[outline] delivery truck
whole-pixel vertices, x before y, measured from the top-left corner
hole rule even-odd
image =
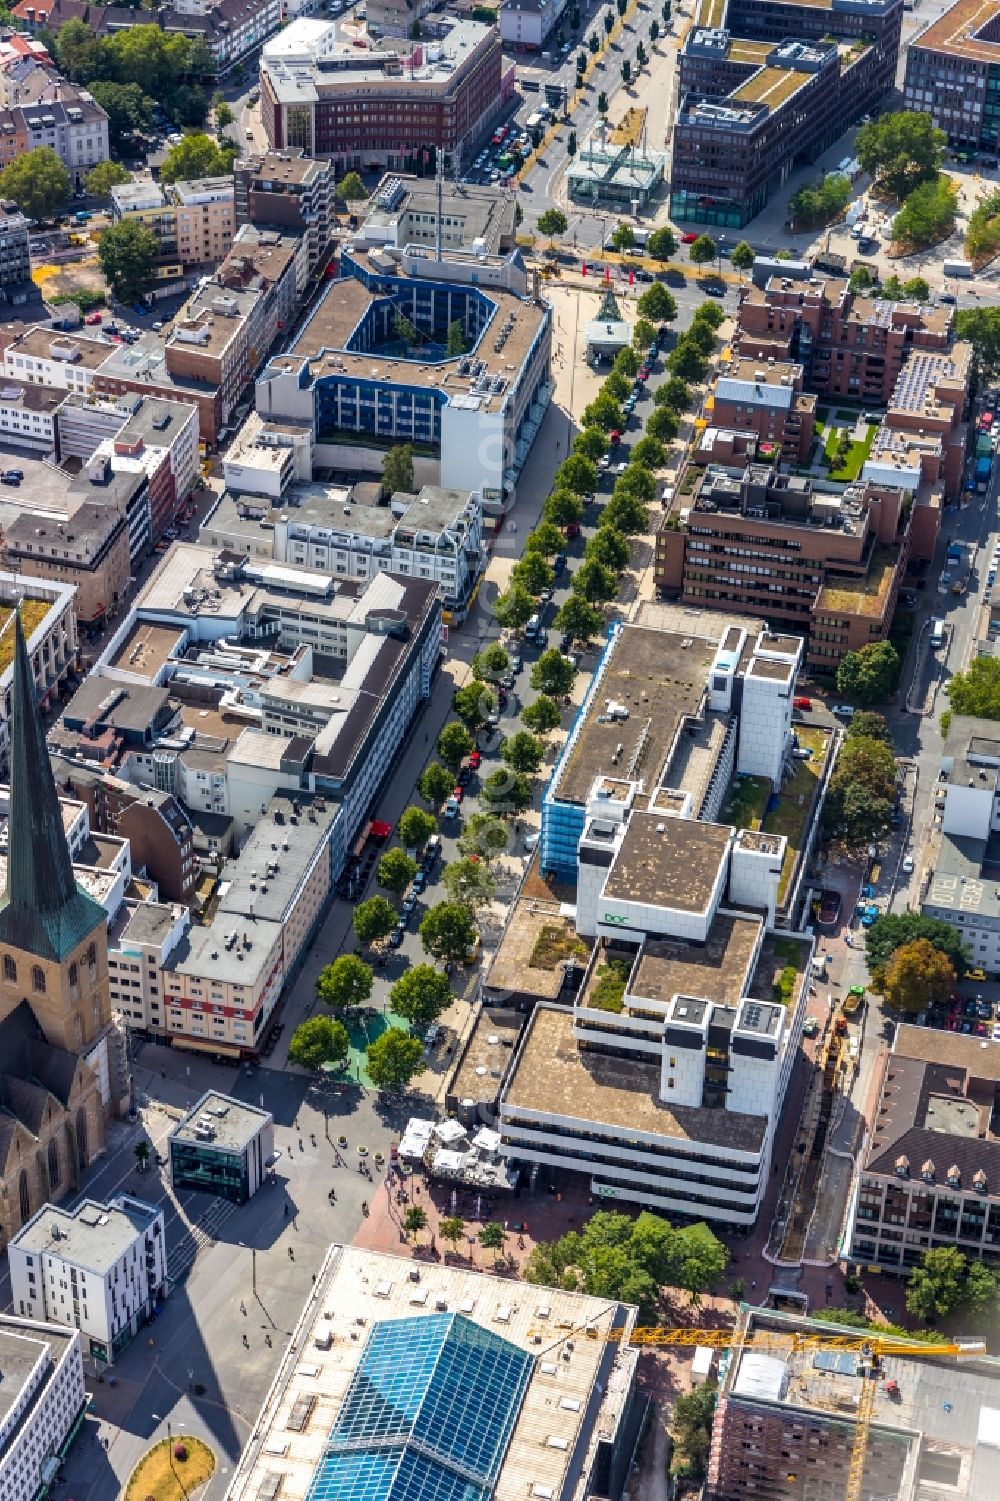
[[[990,483],[992,470],[992,461],[990,457],[983,456],[977,460],[976,471],[976,488],[978,493],[983,494],[987,492]]]

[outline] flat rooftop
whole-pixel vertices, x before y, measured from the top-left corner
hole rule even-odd
[[[604,898],[648,904],[688,912],[703,912],[709,904],[733,834],[731,827],[633,810],[604,888]]]
[[[54,1365],[61,1360],[78,1332],[74,1329],[6,1316],[0,1318],[0,1368],[3,1378],[0,1384],[0,1424],[6,1424],[12,1411],[22,1399],[35,1368],[48,1352]],[[18,1430],[22,1429],[33,1408],[30,1403],[18,1424]],[[52,1374],[51,1369],[41,1384],[47,1384]]]
[[[482,1007],[465,1044],[446,1093],[462,1104],[468,1100],[478,1103],[495,1101],[514,1046],[525,1024],[524,1014],[496,1005]]]
[[[814,74],[789,69],[774,67],[764,67],[730,93],[727,97],[733,101],[744,101],[767,105],[769,109],[776,110],[786,103],[808,83],[812,81]]]
[[[749,998],[763,1002],[773,1002],[776,996],[776,987],[783,973],[790,968],[795,969],[795,979],[791,988],[789,1003],[794,1007],[806,977],[813,948],[812,940],[786,933],[765,933],[754,970],[744,994]]]
[[[636,1001],[646,997],[666,1004],[676,994],[709,1000],[718,1005],[730,1005],[747,992],[751,964],[763,927],[759,920],[749,917],[718,915],[712,925],[706,944],[699,945],[678,940],[646,939],[629,987],[629,996]]]
[[[12,1243],[26,1253],[52,1255],[102,1276],[121,1259],[139,1234],[162,1213],[156,1206],[132,1197],[121,1196],[119,1200],[105,1205],[88,1198],[71,1211],[48,1203],[14,1237]]]
[[[649,629],[631,624],[624,626],[611,647],[601,680],[595,682],[585,716],[553,792],[560,800],[584,804],[596,779],[600,774],[625,776],[635,761],[635,771],[651,786],[656,784],[684,717],[697,714],[706,690],[707,676],[716,653],[716,642],[699,635]],[[627,705],[630,718],[611,721],[605,716],[608,700]],[[619,744],[623,751],[614,761]]]
[[[717,1109],[666,1105],[660,1098],[661,1068],[658,1062],[645,1063],[632,1056],[620,1058],[581,1048],[573,1036],[573,1013],[542,1004],[534,1011],[502,1099],[504,1104],[537,1117],[556,1116],[621,1129],[633,1137],[638,1132],[755,1153],[760,1150],[768,1127],[765,1118]]]
[[[561,990],[566,960],[575,959],[582,967],[586,963],[592,945],[577,935],[572,917],[557,903],[524,896],[517,904],[505,928],[485,981],[485,989],[498,1000],[511,995],[529,995],[544,1000],[555,1000]]]
[[[637,1352],[605,1339],[576,1338],[569,1360],[562,1357],[566,1341],[593,1323],[599,1331],[633,1327],[636,1310],[609,1299],[514,1283],[482,1272],[336,1245],[327,1254],[227,1492],[227,1501],[258,1501],[263,1493],[302,1501],[322,1459],[374,1326],[390,1321],[457,1313],[531,1355],[533,1364],[492,1493],[496,1501],[520,1501],[541,1489],[555,1501],[584,1501],[600,1436],[614,1434],[632,1389]]]
[[[191,1145],[209,1145],[214,1149],[240,1153],[271,1118],[269,1112],[249,1105],[215,1091],[205,1093],[188,1114],[170,1133],[170,1138]],[[212,1129],[213,1135],[210,1143],[204,1143],[196,1134],[196,1129],[203,1122]]]
[[[925,50],[990,64],[1000,63],[1000,45],[979,35],[997,16],[996,0],[957,0],[959,1],[912,39],[910,45]]]
[[[185,633],[182,628],[160,626],[149,621],[136,620],[108,665],[152,683],[160,671],[176,652]]]
[[[1000,1047],[979,1037],[915,1026],[904,1023],[897,1028],[892,1055],[934,1063],[939,1063],[968,1071],[972,1077],[1000,1082]]]
[[[29,329],[10,346],[13,355],[29,355],[38,359],[63,361],[73,367],[94,370],[101,366],[116,347],[106,340],[74,334],[70,334],[40,326]]]
[[[866,574],[855,578],[827,576],[827,581],[822,585],[813,608],[813,614],[842,613],[878,618],[884,614],[899,555],[896,547],[877,547],[873,552]]]

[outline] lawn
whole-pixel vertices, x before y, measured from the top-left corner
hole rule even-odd
[[[865,462],[869,455],[877,429],[877,424],[868,424],[866,438],[860,442],[851,442],[845,463],[841,468],[830,470],[830,478],[837,481],[848,482],[857,479]],[[830,443],[825,451],[829,462],[830,456]]]
[[[595,982],[584,1004],[615,1013],[622,1012],[624,1005],[624,995],[631,968],[629,961],[615,957],[598,965],[595,974]]]
[[[51,601],[28,598],[24,598],[20,605],[22,624],[26,641],[30,641],[32,635],[42,623],[51,608]],[[11,619],[13,608],[6,605],[0,605],[0,672],[4,671],[12,663],[14,650],[14,631]]]
[[[822,774],[829,737],[824,731],[796,725],[796,732],[800,746],[811,749],[813,754],[810,760],[795,760],[793,777],[784,784],[775,806],[764,816],[763,831],[786,836],[788,842],[779,883],[778,898],[779,904],[784,900],[806,829],[813,798]]]
[[[124,1501],[187,1501],[194,1491],[204,1484],[215,1471],[216,1461],[212,1450],[200,1439],[185,1435],[162,1441],[149,1450],[136,1466],[127,1485]],[[179,1446],[187,1453],[182,1461],[175,1456]],[[171,1448],[175,1452],[171,1459]]]
[[[738,829],[759,830],[770,794],[771,784],[769,779],[749,775],[736,778],[734,782],[721,816],[721,821]]]
[[[586,958],[589,952],[587,945],[568,928],[558,927],[554,925],[544,925],[538,935],[529,960],[529,967],[550,970],[554,969],[558,963],[571,958]]]

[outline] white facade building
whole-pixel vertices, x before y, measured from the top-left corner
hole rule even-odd
[[[25,1318],[7,1316],[0,1318],[0,1370],[3,1376],[3,1408],[0,1420],[0,1493],[5,1501],[34,1501],[47,1491],[85,1413],[87,1401],[80,1333]]]
[[[70,1210],[47,1204],[25,1225],[9,1245],[12,1303],[20,1316],[79,1329],[84,1338],[84,1355],[102,1365],[113,1364],[166,1292],[166,1254],[163,1210],[124,1193],[105,1205],[89,1199]]]

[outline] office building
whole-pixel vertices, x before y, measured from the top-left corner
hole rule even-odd
[[[76,509],[70,522],[55,521],[25,512],[5,532],[5,550],[8,564],[26,576],[77,588],[75,611],[80,626],[86,634],[99,629],[111,611],[116,613],[125,596],[130,575],[129,537],[126,517],[115,507],[87,501]]]
[[[710,399],[712,421],[720,427],[753,431],[760,441],[776,447],[782,461],[797,465],[808,464],[815,435],[817,397],[804,390],[803,366],[796,363],[770,361],[765,365],[754,360],[737,356],[720,368]]]
[[[0,1367],[4,1374],[4,1408],[0,1426],[0,1490],[6,1501],[34,1501],[49,1489],[81,1426],[89,1403],[85,1385],[80,1332],[7,1314],[0,1319]]]
[[[274,1122],[270,1113],[210,1090],[170,1132],[168,1137],[171,1179],[175,1191],[192,1188],[204,1191],[238,1204],[246,1203],[261,1186],[274,1154]]]
[[[705,1494],[713,1501],[744,1501],[748,1495],[779,1495],[783,1501],[808,1501],[817,1496],[843,1497],[847,1493],[849,1468],[856,1435],[863,1363],[856,1352],[818,1349],[812,1341],[856,1336],[856,1330],[763,1309],[743,1309],[738,1316],[737,1338],[744,1337],[722,1368],[712,1433]],[[931,1345],[925,1355],[887,1353],[882,1357],[865,1448],[861,1495],[899,1501],[918,1501],[930,1495],[944,1494],[967,1501],[987,1501],[994,1487],[1000,1389],[993,1360],[935,1357]],[[752,1348],[755,1337],[764,1347]]]
[[[970,1257],[995,1261],[1000,1243],[1000,1138],[994,1129],[994,1111],[1000,1079],[1000,1047],[979,1037],[918,1026],[904,1025],[897,1028],[891,1052],[881,1063],[880,1096],[873,1127],[857,1169],[843,1242],[844,1252],[854,1262],[904,1274],[918,1264],[926,1251],[949,1244]]]
[[[996,834],[1000,829],[1000,743],[994,722],[963,715],[953,715],[941,759],[936,803],[940,811],[940,837],[929,851],[926,886],[922,886],[921,913],[942,919],[958,928],[963,942],[968,946],[972,964],[992,974],[1000,973],[1000,885],[997,878]]]
[[[311,483],[291,486],[273,508],[267,500],[238,493],[224,493],[199,530],[199,541],[214,548],[242,551],[300,568],[367,581],[382,572],[437,581],[441,586],[445,610],[463,615],[486,560],[482,542],[482,507],[479,495],[424,485],[417,494],[395,493],[387,505],[371,505],[355,499],[350,488]],[[269,448],[266,453],[283,466],[289,457],[289,449]]]
[[[679,54],[678,109],[672,137],[671,216],[675,221],[739,230],[759,213],[796,163],[816,161],[849,125],[893,88],[897,63],[903,7],[902,0],[824,0],[814,5],[795,0],[697,0],[693,21]]]
[[[513,88],[513,68],[508,79],[503,73],[502,46],[496,27],[465,17],[441,16],[418,38],[368,35],[361,38],[334,21],[305,18],[293,22],[263,50],[260,69],[261,119],[271,150],[302,148],[307,155],[330,158],[338,178],[347,170],[379,166],[401,171],[428,164],[439,151],[450,174],[467,164],[492,122],[499,117]]]
[[[568,0],[503,0],[499,12],[498,20],[500,35],[503,41],[511,46],[515,52],[530,52],[537,51],[544,47],[559,24],[567,8]]]
[[[237,227],[250,223],[260,229],[277,230],[283,234],[301,234],[306,240],[310,274],[323,261],[329,247],[336,186],[332,162],[309,157],[299,148],[250,155],[234,163],[235,213]]]
[[[55,443],[55,414],[64,397],[61,391],[29,384],[6,376],[0,389],[0,438],[12,445],[33,450],[36,456],[46,457],[53,452]]]
[[[149,900],[125,902],[111,926],[109,940],[109,974],[112,1003],[132,1033],[160,1039],[165,1031],[165,1008],[163,998],[163,968],[173,951],[183,938],[190,924],[190,909],[186,906]]]
[[[105,771],[99,772],[77,762],[59,758],[53,766],[58,783],[86,806],[90,828],[98,832],[118,836],[128,841],[133,869],[155,882],[161,900],[188,904],[193,901],[199,873],[193,847],[194,831],[191,819],[172,794],[159,789],[141,788]]]
[[[27,221],[14,202],[1,202],[0,207],[0,293],[6,301],[12,292],[31,280],[31,269]]]
[[[981,4],[976,0],[960,0],[917,32],[907,47],[903,102],[904,109],[930,114],[934,126],[946,132],[951,146],[994,153],[998,151],[998,125],[1000,121],[1000,13],[994,6]]]
[[[385,448],[406,441],[437,462],[439,474],[423,474],[446,489],[480,493],[485,506],[506,507],[554,390],[551,371],[552,313],[548,305],[532,294],[517,251],[502,257],[455,250],[443,251],[440,260],[423,246],[413,246],[396,256],[361,248],[341,253],[340,279],[331,283],[288,351],[268,362],[257,381],[256,406],[262,417],[310,424],[316,432],[316,463],[380,473]],[[449,329],[459,323],[466,352],[448,355]],[[414,334],[399,335],[400,313]]]
[[[67,335],[39,325],[23,331],[6,347],[3,357],[3,373],[23,382],[86,394],[93,388],[94,374],[107,357],[111,347],[107,340],[82,334]]]
[[[467,1501],[506,1501],[543,1491],[552,1501],[621,1500],[646,1405],[636,1381],[637,1351],[626,1343],[636,1315],[631,1306],[557,1289],[531,1289],[512,1298],[510,1282],[476,1270],[411,1260],[352,1247],[333,1246],[327,1254],[256,1424],[259,1440],[247,1446],[229,1485],[228,1501],[256,1501],[264,1488],[300,1497],[339,1494],[352,1474],[380,1472],[384,1489],[423,1501],[460,1488]]]
[[[236,228],[233,177],[215,177],[167,184],[145,180],[118,185],[111,189],[112,221],[118,223],[128,220],[140,223],[154,234],[158,246],[158,279],[171,279],[183,275],[189,268],[216,265],[229,253]]]
[[[421,245],[451,250],[474,250],[491,255],[506,255],[516,247],[516,202],[509,193],[487,185],[444,183],[439,187],[435,180],[395,173],[385,175],[373,194],[363,223],[351,233],[351,243],[358,246],[404,249],[411,245]]]
[[[50,1204],[39,1210],[9,1243],[11,1299],[19,1314],[39,1321],[76,1328],[82,1333],[85,1355],[103,1367],[114,1363],[166,1294],[166,1254],[163,1210],[134,1196],[123,1194],[105,1204],[86,1199],[71,1212]]]

